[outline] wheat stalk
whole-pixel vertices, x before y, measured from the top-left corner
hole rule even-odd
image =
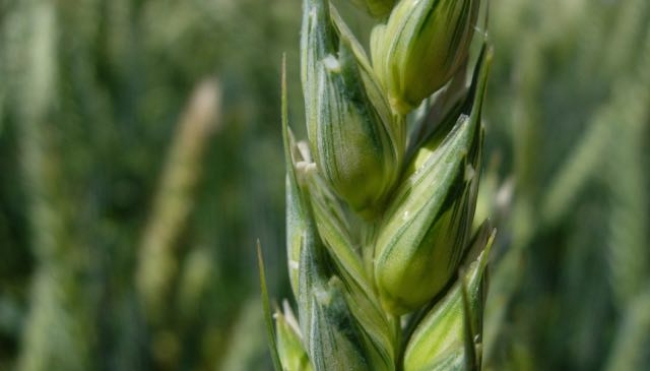
[[[481,368],[481,328],[487,257],[494,231],[485,223],[472,234],[483,135],[481,110],[491,55],[484,43],[468,78],[469,52],[479,18],[480,0],[377,0],[355,1],[380,19],[372,32],[369,56],[328,0],[304,0],[301,46],[303,91],[305,100],[308,142],[296,141],[287,124],[286,89],[283,100],[283,126],[287,173],[287,243],[290,281],[297,304],[297,318],[287,303],[276,315],[275,337],[271,341],[276,367],[285,370],[477,370]]]

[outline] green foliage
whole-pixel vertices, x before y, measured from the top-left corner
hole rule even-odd
[[[278,1],[261,9],[256,1],[210,1],[172,2],[117,0],[31,1],[0,1],[0,235],[0,369],[35,370],[68,370],[217,369],[233,367],[260,369],[268,365],[263,341],[252,343],[246,339],[262,333],[259,302],[249,299],[257,289],[253,242],[261,237],[272,265],[281,258],[282,214],[282,159],[277,130],[280,116],[278,78],[282,51],[294,44],[299,15],[289,1]],[[281,282],[275,269],[269,270],[270,284],[275,291]],[[221,93],[221,110],[214,94]]]
[[[256,275],[255,242],[258,237],[264,249],[269,295],[280,298],[290,292],[286,271],[279,81],[282,52],[287,52],[288,76],[295,76],[299,68],[298,44],[300,0],[219,0],[161,1],[149,0],[0,0],[0,370],[270,370]],[[492,0],[489,37],[496,50],[485,104],[486,138],[476,220],[490,216],[497,227],[483,347],[483,367],[492,370],[640,370],[649,368],[650,202],[650,157],[646,154],[650,141],[650,3],[646,0],[606,1],[568,0]],[[359,41],[369,39],[369,22],[388,22],[386,15],[395,2],[388,0],[334,1]],[[221,92],[221,107],[203,129],[182,134],[191,125],[193,94],[206,80]],[[341,247],[349,243],[340,231],[349,221],[338,214],[317,231],[338,247],[331,266],[340,271],[351,251]],[[345,266],[355,284],[352,311],[377,311],[376,304],[363,299],[364,258]],[[290,78],[287,89],[292,123],[303,122],[299,79]],[[332,195],[322,189],[313,213],[324,221]],[[382,332],[362,335],[366,343],[386,344]],[[390,326],[374,313],[362,326]],[[458,102],[452,95],[439,103],[445,112]],[[423,125],[409,132],[411,140],[431,129]],[[340,288],[334,281],[324,285],[336,298]],[[455,361],[453,354],[440,362],[441,367]]]
[[[630,330],[631,322],[647,335],[647,326],[639,314],[643,309],[643,293],[650,283],[648,242],[650,204],[647,194],[650,170],[645,151],[650,143],[649,77],[647,68],[650,55],[650,4],[646,1],[604,2],[571,1],[530,2],[515,0],[494,2],[492,17],[492,35],[499,50],[495,65],[495,83],[490,95],[487,115],[502,143],[513,143],[500,151],[512,154],[512,172],[516,186],[511,212],[500,229],[501,244],[508,249],[497,266],[489,299],[486,341],[488,364],[493,370],[604,369],[630,370],[645,369],[650,365],[648,337]]]

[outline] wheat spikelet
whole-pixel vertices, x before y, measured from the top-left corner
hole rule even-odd
[[[479,22],[481,1],[355,1],[378,19],[372,35],[368,54],[328,0],[305,0],[303,4],[302,55],[302,80],[306,111],[308,141],[297,141],[289,128],[284,105],[283,127],[287,176],[287,248],[290,282],[297,304],[297,319],[288,306],[276,314],[277,337],[273,351],[284,370],[392,370],[419,371],[445,369],[481,369],[481,338],[486,266],[493,233],[487,223],[472,231],[478,186],[483,132],[480,115],[492,53],[483,40],[478,57],[469,51]]]

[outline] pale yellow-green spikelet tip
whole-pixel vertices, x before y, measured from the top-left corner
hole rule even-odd
[[[296,319],[287,302],[285,301],[283,306],[284,308],[283,312],[278,311],[275,315],[277,340],[277,348],[279,357],[284,371],[312,371],[313,369],[310,363],[307,353],[303,347],[299,327]]]
[[[432,151],[422,166],[411,175],[396,192],[394,201],[388,208],[388,216],[382,226],[377,240],[374,270],[376,285],[386,310],[394,314],[403,314],[414,310],[425,304],[443,288],[455,272],[465,249],[475,203],[473,198],[476,181],[472,166],[477,166],[468,158],[473,146],[477,146],[472,134],[474,127],[469,117],[463,116],[438,148]]]
[[[426,315],[417,326],[406,347],[404,361],[404,371],[419,371],[459,369],[466,369],[467,365],[477,362],[474,358],[480,351],[481,321],[485,297],[485,281],[488,258],[495,232],[485,223],[477,233],[472,250],[482,251],[478,257],[465,270],[451,289]],[[454,364],[463,368],[454,368]]]
[[[397,113],[406,114],[419,105],[423,99],[429,96],[446,84],[457,70],[463,65],[472,39],[481,0],[401,0],[393,9],[386,23],[377,26],[372,35],[371,50],[373,65],[388,94],[391,105]]]

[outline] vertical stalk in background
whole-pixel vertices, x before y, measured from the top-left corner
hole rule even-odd
[[[626,310],[627,306],[644,290],[649,283],[650,255],[648,249],[650,238],[648,227],[650,223],[648,188],[647,157],[648,130],[650,121],[650,73],[647,68],[650,58],[650,30],[646,35],[640,66],[615,88],[614,111],[604,118],[610,127],[616,125],[617,140],[608,142],[611,154],[609,158],[607,179],[611,194],[609,226],[610,230],[608,249],[611,287],[616,299],[615,303],[619,309]]]
[[[176,286],[180,273],[178,254],[181,247],[180,237],[187,227],[194,200],[194,193],[201,174],[202,158],[211,137],[219,127],[221,91],[217,80],[206,80],[197,87],[189,101],[185,111],[180,120],[164,167],[158,191],[154,199],[149,221],[145,228],[139,248],[139,257],[136,275],[136,284],[146,317],[150,324],[158,329],[163,324],[170,311],[169,300]],[[175,364],[176,358],[173,349],[178,349],[179,341],[175,333],[161,332],[158,336],[154,335],[153,356],[162,364]]]
[[[58,97],[57,74],[57,37],[58,33],[57,10],[54,2],[48,1],[23,2],[9,20],[8,31],[10,42],[7,46],[9,58],[9,70],[15,78],[15,93],[14,100],[15,116],[20,124],[19,132],[22,164],[32,239],[30,243],[36,262],[31,291],[30,307],[24,329],[17,369],[23,371],[56,370],[82,371],[88,369],[93,338],[82,284],[79,278],[84,272],[83,250],[72,234],[72,209],[61,164],[55,110]]]
[[[516,248],[521,248],[526,245],[534,232],[534,212],[537,195],[538,175],[536,171],[539,167],[540,158],[538,159],[540,130],[540,114],[537,103],[540,98],[540,87],[543,82],[544,74],[539,56],[544,45],[544,40],[532,33],[529,37],[529,43],[523,46],[518,60],[520,60],[517,79],[517,89],[519,93],[513,107],[513,129],[514,162],[516,178],[516,196],[519,200],[515,206],[514,212],[517,216],[513,218],[513,243]]]
[[[247,371],[252,369],[255,358],[266,346],[265,339],[263,336],[251,336],[251,334],[257,334],[263,325],[263,319],[260,312],[261,302],[258,298],[252,298],[245,302],[242,306],[240,315],[228,335],[229,339],[227,342],[228,347],[224,353],[224,356],[218,363],[215,371],[223,370],[234,371]]]

